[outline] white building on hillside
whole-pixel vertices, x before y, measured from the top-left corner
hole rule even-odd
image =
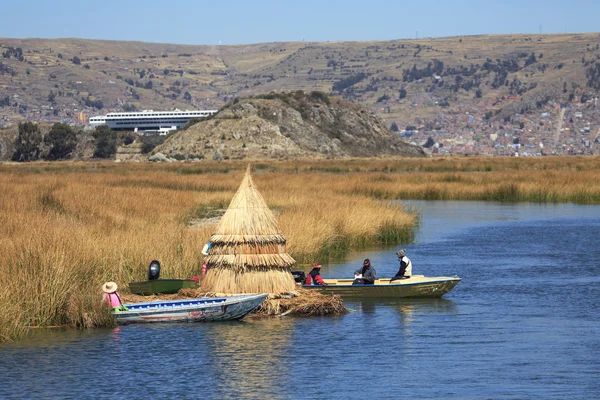
[[[145,110],[143,111],[130,112],[110,113],[103,116],[90,117],[89,122],[91,127],[105,125],[114,130],[131,130],[137,132],[157,132],[161,134],[166,134],[170,131],[184,126],[191,118],[204,118],[215,114],[219,110],[212,110],[182,111],[178,110],[172,111],[161,111]]]

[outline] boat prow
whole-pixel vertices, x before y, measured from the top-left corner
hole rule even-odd
[[[116,311],[114,314],[119,324],[162,322],[203,322],[216,321],[239,320],[259,307],[268,295],[264,294],[255,294],[214,298],[202,298],[181,300],[159,301],[129,304],[124,304],[129,311]]]
[[[401,298],[408,298],[412,297],[419,298],[429,298],[441,297],[453,289],[461,280],[458,276],[448,277],[426,277],[423,275],[414,275],[409,278],[405,279],[391,281],[391,278],[385,278],[377,279],[374,284],[370,284],[352,285],[353,279],[323,279],[327,286],[319,286],[303,285],[304,288],[320,291],[327,294],[336,294],[347,297],[359,297],[382,298],[386,297]]]

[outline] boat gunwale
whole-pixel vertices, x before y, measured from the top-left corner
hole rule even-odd
[[[196,308],[200,306],[217,306],[234,304],[246,300],[253,300],[262,296],[267,297],[267,294],[252,294],[248,295],[243,295],[227,297],[204,297],[192,299],[170,300],[156,300],[151,302],[131,303],[124,304],[125,307],[131,307],[135,309],[127,311],[120,311],[116,314],[122,314],[130,312],[150,312],[176,310],[185,310],[191,307]],[[178,303],[183,305],[168,307],[151,307],[161,304],[176,304]],[[139,310],[137,308],[141,306],[150,306],[150,307]]]
[[[376,284],[378,283],[370,284],[338,284],[316,285],[303,285],[301,287],[310,289],[319,288],[352,287],[375,287],[379,288],[384,287],[392,287],[409,286],[429,284],[439,283],[456,282],[460,282],[462,278],[454,277],[449,277],[449,278],[441,280],[415,282],[403,283],[384,283]],[[327,278],[323,280],[327,283],[328,280],[333,280],[336,278],[328,279]],[[344,280],[349,280],[351,279],[341,278]],[[392,279],[390,278],[380,278],[383,279]]]

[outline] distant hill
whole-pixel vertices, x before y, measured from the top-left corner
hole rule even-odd
[[[306,93],[298,91],[283,94],[267,95],[236,100],[211,118],[197,123],[186,129],[175,133],[153,151],[177,159],[286,159],[314,157],[320,158],[398,156],[425,157],[424,149],[403,142],[398,135],[390,133],[381,119],[363,107],[341,99],[325,95],[321,92]]]
[[[389,126],[394,120],[400,128],[413,123],[417,116],[422,120],[469,105],[479,106],[499,116],[537,106],[550,98],[562,101],[580,101],[583,94],[600,89],[600,34],[540,35],[501,35],[362,42],[300,42],[221,46],[204,46],[70,39],[0,39],[0,126],[23,120],[74,122],[80,109],[89,115],[125,109],[219,108],[236,97],[244,97],[276,91],[315,90],[334,93],[368,107],[384,118]]]

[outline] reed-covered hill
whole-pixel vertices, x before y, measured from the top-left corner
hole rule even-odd
[[[221,46],[202,46],[72,39],[0,39],[0,115],[7,119],[62,120],[75,118],[79,109],[91,114],[126,109],[218,108],[237,97],[246,97],[272,91],[316,90],[338,94],[369,107],[389,121],[397,121],[400,126],[413,120],[417,110],[419,117],[426,118],[472,105],[513,112],[511,104],[536,103],[549,97],[577,101],[587,92],[600,89],[600,56],[599,33],[553,35],[491,35],[431,39],[358,42],[300,42]]]
[[[423,148],[403,142],[398,135],[390,132],[383,121],[369,110],[359,105],[319,92],[306,93],[299,91],[281,94],[273,94],[237,100],[225,107],[211,119],[199,122],[189,128],[174,134],[155,150],[176,159],[190,158],[211,159],[279,159],[315,157],[341,158],[346,157],[405,156],[421,157],[425,155]]]

